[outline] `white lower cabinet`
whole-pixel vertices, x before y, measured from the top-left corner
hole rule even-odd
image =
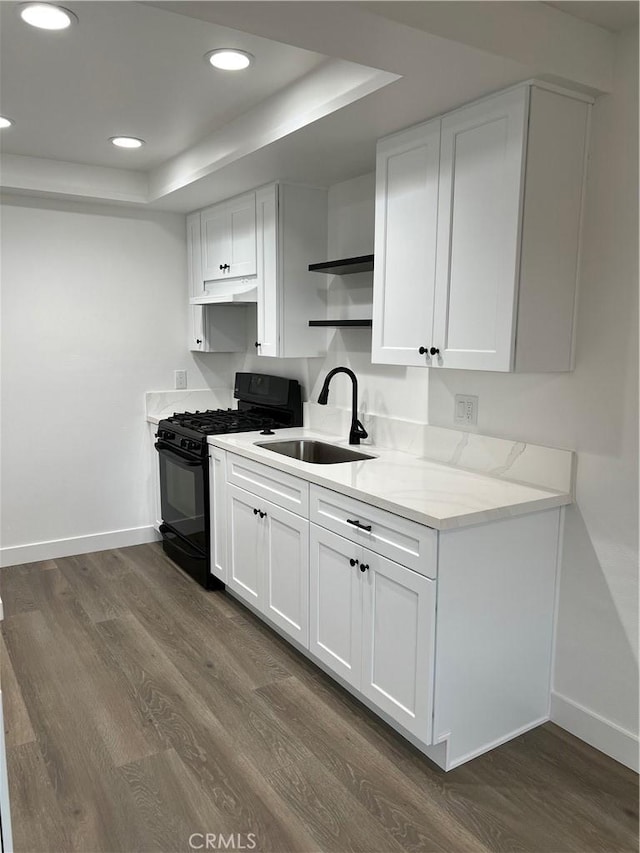
[[[549,718],[554,603],[560,518],[558,508],[439,532],[390,512],[255,461],[216,449],[218,460],[212,477],[226,476],[226,543],[219,552],[223,563],[226,546],[226,580],[229,590],[305,651],[318,664],[446,771],[519,735]],[[216,500],[212,498],[212,530],[220,531],[220,517],[214,526]]]
[[[435,582],[415,572],[312,523],[311,527],[310,586],[310,650],[330,669],[362,693],[376,706],[424,741],[431,739],[435,618]]]
[[[277,625],[282,631],[305,647],[308,647],[309,553],[309,524],[308,520],[229,483],[227,489],[228,539],[228,586],[240,597]]]
[[[226,452],[211,446],[209,450],[209,477],[210,513],[210,572],[221,581],[227,583],[227,525],[226,520],[227,514],[226,491]]]
[[[328,667],[356,689],[361,687],[362,637],[362,584],[359,577],[360,573],[356,560],[361,556],[361,548],[344,538],[312,523],[310,539],[310,638],[309,649]]]
[[[377,554],[364,549],[362,559],[366,568],[361,575],[363,596],[362,619],[363,640],[361,691],[375,705],[427,744],[431,742],[432,725],[436,597],[436,582]]]
[[[265,525],[261,524],[256,508],[258,502],[255,496],[229,484],[227,488],[228,500],[228,574],[227,585],[243,599],[262,611],[262,553],[264,546]]]

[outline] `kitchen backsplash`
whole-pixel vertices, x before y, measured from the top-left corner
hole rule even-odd
[[[573,451],[515,441],[382,416],[361,414],[361,418],[373,444],[406,452],[419,457],[513,481],[574,494],[576,455]],[[304,425],[319,431],[348,436],[351,418],[351,411],[331,406],[322,406],[315,403],[304,403]]]

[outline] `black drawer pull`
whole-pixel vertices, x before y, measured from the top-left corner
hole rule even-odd
[[[370,532],[372,529],[372,525],[365,525],[361,524],[359,520],[347,519],[347,523],[348,523],[360,529]]]
[[[366,572],[369,568],[369,566],[370,565],[361,563],[360,566],[360,570],[362,573]]]
[[[354,567],[359,564],[359,560],[354,558],[351,558],[350,557],[349,562],[352,567]]]

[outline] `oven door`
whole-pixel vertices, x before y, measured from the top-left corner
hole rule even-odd
[[[175,533],[200,552],[206,555],[208,548],[208,458],[194,458],[158,440],[155,446],[159,455],[159,465],[162,521]]]

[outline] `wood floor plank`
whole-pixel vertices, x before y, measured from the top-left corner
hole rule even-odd
[[[11,806],[14,849],[17,853],[57,853],[72,850],[72,841],[68,833],[66,823],[58,806],[54,789],[48,774],[43,757],[36,743],[27,743],[7,749],[8,774],[11,782]]]
[[[378,822],[338,783],[327,774],[323,767],[317,763],[307,763],[303,765],[290,765],[270,775],[270,782],[278,793],[291,807],[313,835],[321,850],[330,853],[400,853],[403,848],[395,841],[384,825]],[[424,847],[425,851],[433,848]]]
[[[42,754],[71,843],[70,849],[81,851],[101,851],[126,850],[128,844],[142,851],[143,843],[129,790],[116,772],[107,750],[82,700],[81,682],[85,675],[76,658],[58,644],[44,617],[37,611],[30,611],[5,620],[3,627],[4,636],[29,713],[39,748]],[[10,776],[10,792],[12,797],[18,796],[13,788]]]
[[[393,837],[407,851],[483,851],[488,849],[482,841],[452,814],[448,803],[437,785],[438,773],[425,763],[423,785],[417,787],[385,756],[372,749],[369,743],[327,703],[321,702],[294,678],[255,691],[286,721],[290,729],[300,737],[314,756]],[[430,777],[436,780],[435,787]]]
[[[280,658],[272,654],[272,644],[266,644],[254,633],[247,631],[244,625],[239,625],[232,617],[242,609],[227,595],[218,591],[208,593],[176,569],[175,565],[155,545],[139,546],[144,559],[132,562],[132,567],[147,587],[142,596],[135,588],[131,579],[127,581],[132,611],[143,613],[149,596],[155,593],[157,605],[154,609],[154,619],[160,611],[166,613],[165,627],[170,629],[179,622],[189,625],[194,634],[210,640],[215,650],[210,656],[214,665],[220,660],[225,659],[236,673],[236,679],[250,684],[252,689],[289,676],[290,672],[281,665]],[[173,595],[177,589],[181,593],[177,596]],[[215,624],[219,630],[212,630]]]
[[[85,713],[91,720],[104,744],[114,765],[126,764],[152,754],[162,749],[162,742],[152,721],[128,695],[125,676],[105,647],[103,639],[77,599],[70,593],[52,601],[44,616],[60,651],[67,658],[75,658],[74,672],[81,672],[83,676],[76,681],[76,701],[82,702]]]
[[[0,579],[6,617],[0,643],[16,853],[100,853],[139,853],[189,850],[187,832],[212,833],[235,838],[255,832],[256,850],[301,853],[357,850],[417,853],[507,853],[627,853],[638,848],[638,776],[549,723],[446,774],[226,593],[205,591],[174,566],[157,544],[3,569]]]
[[[203,699],[207,707],[227,731],[232,742],[241,744],[244,751],[252,756],[253,763],[265,775],[285,764],[310,758],[309,752],[287,727],[263,704],[256,703],[254,693],[255,683],[236,663],[235,657],[231,656],[226,645],[209,636],[198,621],[181,614],[169,623],[158,620],[152,590],[139,589],[137,578],[127,578],[122,581],[128,591],[136,590],[131,597],[133,614],[177,669],[193,691]]]
[[[216,807],[212,799],[187,769],[175,750],[170,749],[143,760],[121,767],[120,772],[130,788],[146,831],[147,849],[170,852],[190,850],[189,839],[192,835],[213,832],[229,834],[228,820]]]
[[[35,741],[35,736],[28,713],[2,634],[0,634],[0,654],[1,682],[3,686],[3,692],[2,696],[5,733],[5,745],[6,749]]]
[[[177,669],[152,640],[135,618],[129,616],[101,623],[98,627],[111,646],[166,740],[167,747],[175,750],[185,764],[196,776],[200,784],[213,793],[215,805],[226,817],[228,823],[236,827],[250,827],[264,840],[262,849],[275,851],[300,850],[299,838],[307,839],[306,833],[290,812],[280,821],[274,820],[273,811],[264,801],[265,779],[255,767],[250,752],[243,754],[237,742],[232,742],[232,733],[222,726],[200,697],[195,694]]]
[[[93,559],[93,555],[82,555],[77,557],[68,557],[56,561],[58,568],[71,586],[83,609],[92,621],[96,622],[114,618],[129,611],[127,603],[119,593],[116,586],[111,586],[107,581],[107,577],[99,564]]]
[[[120,550],[120,554],[127,558],[131,570],[138,573],[148,581],[175,607],[184,608],[195,616],[199,616],[209,624],[226,619],[228,615],[228,597],[209,593],[197,584],[168,558],[159,543],[151,543]]]
[[[507,748],[484,756],[481,768],[482,780],[499,790],[511,802],[519,803],[530,815],[529,820],[545,827],[562,849],[584,851],[607,849],[625,851],[637,850],[638,833],[638,777],[634,772],[602,756],[601,760],[584,760],[591,752],[584,749],[586,745],[551,724],[512,742]],[[576,762],[567,762],[562,755],[567,752],[562,745],[568,738],[576,742],[569,746]]]

